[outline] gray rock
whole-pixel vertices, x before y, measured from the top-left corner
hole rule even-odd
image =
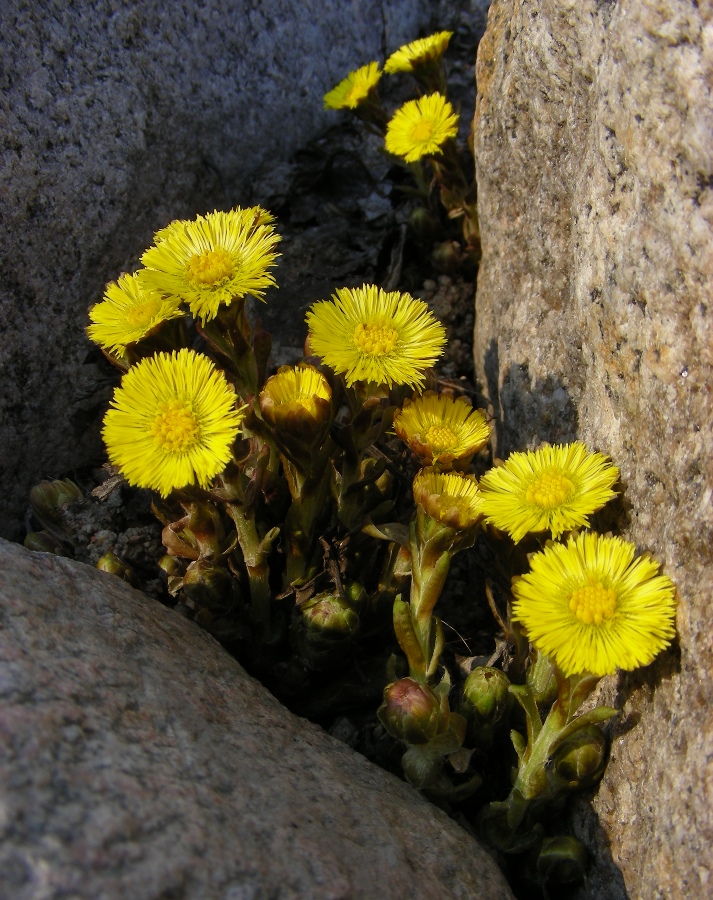
[[[679,588],[678,645],[646,671],[607,681],[602,693],[624,709],[614,729],[611,763],[593,803],[599,822],[583,817],[578,826],[599,854],[592,878],[594,897],[645,897],[708,896],[713,889],[713,646],[710,641],[713,586],[713,417],[712,413],[713,339],[710,307],[713,284],[713,20],[709,6],[680,0],[543,2],[537,5],[495,0],[478,54],[475,147],[484,256],[476,301],[476,369],[498,416],[498,453],[581,436],[591,447],[608,453],[621,468],[625,495],[615,522],[640,549],[650,548]]]
[[[101,453],[97,424],[112,390],[104,366],[83,333],[88,305],[101,299],[105,283],[136,264],[155,231],[173,218],[262,200],[251,195],[251,176],[267,159],[279,164],[330,120],[322,108],[322,95],[353,68],[398,47],[428,25],[430,10],[428,0],[368,0],[357,5],[328,0],[315,5],[292,0],[185,2],[120,3],[113,0],[74,4],[9,0],[3,3],[0,79],[2,206],[0,245],[0,535],[16,536],[30,485],[44,477],[61,475]]]
[[[409,787],[307,722],[290,714],[197,626],[111,576],[67,559],[36,553],[0,540],[0,836],[0,897],[15,900],[43,898],[255,898],[508,898],[512,896],[492,859],[465,831]]]

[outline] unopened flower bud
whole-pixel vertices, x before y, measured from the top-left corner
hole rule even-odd
[[[435,693],[427,685],[407,676],[387,686],[384,691],[384,700],[378,711],[379,718],[386,729],[392,736],[414,745],[426,744],[442,730],[442,716],[445,711],[447,717],[447,706],[444,712],[441,702]]]
[[[166,585],[170,595],[175,597],[183,586],[183,577],[185,570],[185,564],[177,558],[169,555],[165,555],[159,560],[158,565],[166,577]],[[179,604],[179,606],[184,606],[184,604]]]
[[[368,606],[369,598],[364,586],[359,582],[354,581],[348,584],[346,588],[346,596],[352,608],[359,610],[363,610]]]
[[[108,552],[101,557],[96,563],[96,568],[101,571],[117,576],[134,587],[138,587],[139,583],[132,567],[127,564],[112,552]]]
[[[183,578],[182,588],[184,595],[197,606],[202,607],[210,611],[219,612],[226,609],[230,606],[233,596],[233,581],[232,576],[228,569],[217,565],[206,559],[200,559],[194,561],[189,565]]]
[[[294,649],[306,666],[315,669],[325,669],[343,660],[345,652],[359,631],[360,622],[358,614],[348,602],[333,592],[324,592],[314,596],[301,607],[299,617],[292,623],[291,638]]]
[[[168,555],[164,555],[158,562],[159,568],[165,573],[167,577],[182,577],[184,572],[184,567],[180,561],[175,557]]]
[[[69,504],[82,499],[84,493],[75,483],[69,480],[57,480],[51,481],[43,480],[32,488],[29,496],[30,504],[35,515],[42,523],[48,522],[56,524],[61,523],[61,509]]]
[[[605,767],[606,745],[606,737],[597,725],[589,725],[576,732],[559,746],[553,757],[553,764],[556,775],[565,782],[565,786],[569,789],[587,788],[596,783],[603,773]]]
[[[439,226],[436,217],[424,207],[415,207],[410,214],[408,222],[408,227],[417,244],[424,245],[430,243],[436,234]]]
[[[65,555],[65,551],[61,542],[52,535],[44,531],[29,532],[24,539],[23,543],[26,548],[33,551],[51,553],[57,555]]]
[[[509,691],[510,682],[506,675],[501,670],[491,667],[480,666],[475,668],[469,673],[463,688],[463,695],[468,707],[473,711],[479,724],[494,726],[506,717],[512,706],[513,696]]]
[[[542,843],[537,862],[537,868],[548,884],[574,884],[583,880],[586,869],[586,854],[580,842],[574,837],[565,835],[549,838],[545,838]]]
[[[463,254],[460,245],[457,241],[446,241],[435,245],[432,254],[432,260],[433,264],[438,271],[448,274],[457,274],[461,267],[463,259]]]

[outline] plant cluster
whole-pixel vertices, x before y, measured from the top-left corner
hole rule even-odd
[[[350,73],[324,97],[324,108],[349,111],[363,122],[367,129],[384,138],[384,150],[406,168],[413,179],[413,186],[400,188],[412,195],[415,201],[409,220],[410,229],[415,241],[425,249],[433,246],[432,259],[439,269],[453,272],[473,266],[480,259],[480,239],[473,169],[472,148],[458,145],[459,114],[449,100],[444,57],[453,32],[443,31],[404,45],[388,57],[382,69],[377,61],[372,61]],[[390,116],[383,105],[379,93],[381,75],[404,75],[412,77],[417,96],[407,101]],[[460,236],[452,229],[453,224],[459,226]]]
[[[155,491],[154,512],[161,522],[166,553],[159,563],[178,609],[211,632],[293,709],[317,719],[370,703],[387,732],[400,743],[403,774],[413,785],[441,804],[467,802],[484,838],[504,853],[529,853],[540,878],[566,880],[580,876],[584,853],[573,838],[549,834],[551,814],[572,790],[595,785],[605,766],[606,740],[600,725],[617,712],[609,707],[580,708],[603,675],[648,665],[674,638],[675,587],[648,555],[637,556],[633,544],[591,529],[591,516],[617,495],[618,470],[608,457],[577,442],[512,454],[483,473],[492,428],[486,414],[436,378],[433,370],[446,344],[445,329],[421,300],[369,284],[341,288],[308,310],[304,361],[267,376],[271,337],[248,314],[246,302],[273,287],[279,240],[272,215],[258,206],[172,222],[156,234],[139,270],[108,285],[103,300],[90,308],[88,334],[123,375],[104,420],[103,435],[110,462],[130,485]],[[380,75],[376,62],[353,73],[324,98],[334,108],[352,108],[374,127],[385,128],[387,150],[430,160],[438,179],[448,170],[435,160],[455,134],[454,117],[443,94],[441,56],[451,34],[444,32],[402,48],[387,60],[384,72],[411,71],[429,93],[386,120],[374,90]],[[454,556],[478,542],[488,547],[487,591],[502,635],[488,666],[447,653],[438,605]],[[49,536],[57,525],[55,507],[75,494],[70,482],[35,488],[33,506]],[[507,739],[512,743],[510,793],[483,783],[507,760]],[[102,559],[100,567],[132,580],[119,558]],[[30,545],[41,548],[52,543],[35,534]]]

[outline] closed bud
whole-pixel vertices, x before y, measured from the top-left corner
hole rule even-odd
[[[537,868],[547,884],[575,884],[583,880],[586,869],[586,854],[580,842],[574,837],[566,835],[543,839],[537,862]]]
[[[387,686],[384,691],[384,700],[378,711],[379,718],[386,729],[392,736],[414,745],[426,744],[438,734],[447,729],[447,725],[448,711],[447,702],[444,710],[441,700],[427,685],[407,676]]]
[[[475,668],[469,673],[463,688],[463,694],[466,705],[477,717],[477,723],[490,726],[494,726],[506,717],[512,706],[513,696],[509,691],[510,682],[506,675],[501,670],[491,667],[480,666]]]
[[[350,605],[355,609],[359,610],[363,610],[369,605],[369,597],[363,585],[358,582],[351,582],[347,585],[345,593]]]
[[[26,548],[33,551],[51,553],[57,555],[66,555],[61,541],[45,531],[29,532],[24,539],[23,543]]]
[[[558,777],[564,781],[566,789],[587,788],[596,783],[603,773],[606,761],[606,737],[597,725],[589,725],[576,732],[558,747],[553,757],[553,766]]]
[[[167,577],[182,577],[184,572],[184,567],[180,561],[175,557],[168,555],[164,555],[158,562],[159,568],[164,572]]]
[[[446,241],[436,245],[432,253],[432,260],[433,264],[438,271],[452,275],[459,273],[463,260],[463,254],[459,243],[455,241]]]
[[[61,522],[61,510],[66,506],[83,498],[83,492],[75,483],[69,480],[57,480],[51,481],[43,480],[31,489],[29,498],[33,513],[43,524],[47,522],[57,524]]]
[[[138,587],[139,583],[132,567],[127,564],[112,552],[108,552],[101,557],[96,563],[96,568],[101,571],[117,576],[134,587]]]
[[[430,243],[436,235],[439,226],[437,220],[432,213],[428,211],[425,207],[415,207],[410,214],[408,222],[408,227],[417,244],[422,245]]]
[[[182,588],[184,595],[196,605],[213,612],[220,612],[226,610],[230,607],[233,597],[233,579],[231,573],[225,568],[217,565],[206,559],[198,559],[189,565],[183,578]]]
[[[164,555],[158,562],[159,567],[166,577],[166,585],[171,596],[176,596],[182,587],[183,583],[183,577],[185,570],[185,564],[177,558],[169,555]]]
[[[360,624],[359,616],[347,600],[332,592],[324,592],[314,596],[300,608],[300,615],[293,623],[291,631],[291,641],[295,651],[306,666],[317,670],[329,668],[343,661],[345,653],[358,633]]]

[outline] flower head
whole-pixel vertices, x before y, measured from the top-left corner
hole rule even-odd
[[[361,102],[367,98],[380,79],[380,70],[377,62],[371,62],[348,74],[349,75],[324,96],[324,109],[354,109],[359,106]]]
[[[309,329],[309,342],[313,352],[337,373],[345,375],[348,387],[357,381],[366,381],[390,387],[394,384],[415,386],[423,384],[425,370],[434,364],[446,342],[445,328],[433,316],[424,302],[414,299],[407,293],[387,292],[373,285],[364,285],[360,288],[339,288],[332,301],[314,303],[306,318]]]
[[[272,215],[259,207],[244,209],[238,208],[225,212],[216,211],[191,221],[177,220],[158,232],[153,246],[144,253],[141,260],[146,268],[139,273],[142,285],[187,303],[193,315],[204,321],[215,318],[222,303],[228,305],[235,300],[250,295],[263,299],[265,288],[275,285],[275,279],[269,271],[278,255],[274,250],[281,237],[274,230]]]
[[[390,74],[398,72],[410,72],[419,66],[423,64],[439,58],[445,51],[454,32],[442,31],[421,39],[416,40],[401,47],[388,58],[384,66],[384,72]]]
[[[650,663],[674,638],[675,590],[670,578],[659,574],[659,565],[647,556],[635,558],[635,546],[617,537],[603,537],[595,533],[583,533],[564,544],[553,544],[530,558],[531,572],[513,579],[513,617],[522,623],[532,643],[555,662],[565,676],[588,672],[600,677],[618,669],[631,670]]]
[[[430,466],[436,463],[449,467],[454,463],[467,464],[476,452],[483,447],[490,437],[491,429],[482,411],[473,409],[468,400],[463,397],[454,398],[450,396],[427,391],[422,396],[406,400],[402,409],[397,412],[393,420],[394,431],[421,459],[424,465]]]
[[[509,533],[516,543],[530,532],[550,530],[555,539],[565,531],[589,525],[588,517],[616,495],[612,488],[620,472],[605,455],[598,453],[590,453],[581,441],[568,444],[551,446],[547,445],[536,451],[513,452],[503,466],[492,469],[483,476],[480,483],[483,499],[483,509],[487,522]]]
[[[444,96],[438,93],[434,93],[415,100],[408,101],[396,112],[388,124],[385,139],[386,150],[394,155],[403,157],[406,162],[416,162],[424,156],[442,153],[442,145],[450,138],[457,137],[458,127],[458,116]]]
[[[259,398],[260,410],[265,420],[273,427],[311,444],[319,444],[331,423],[331,389],[326,379],[317,369],[308,365],[300,365],[296,367],[283,366],[267,380]]]
[[[119,469],[131,485],[157,490],[164,498],[173,490],[197,483],[206,489],[231,458],[231,447],[243,418],[243,411],[235,408],[235,394],[223,375],[206,356],[187,349],[170,354],[161,353],[143,360],[129,369],[116,391],[104,420],[103,434],[110,462]]]
[[[482,517],[482,501],[477,481],[473,476],[454,472],[443,473],[433,468],[425,468],[414,477],[413,488],[414,501],[430,518],[437,520],[451,528],[464,530],[471,528],[479,522]]]
[[[178,298],[165,298],[154,290],[142,288],[137,274],[124,274],[115,282],[109,283],[105,289],[104,300],[94,305],[89,311],[90,324],[86,330],[89,338],[106,350],[123,355],[128,346],[143,339],[163,322],[183,315]]]

